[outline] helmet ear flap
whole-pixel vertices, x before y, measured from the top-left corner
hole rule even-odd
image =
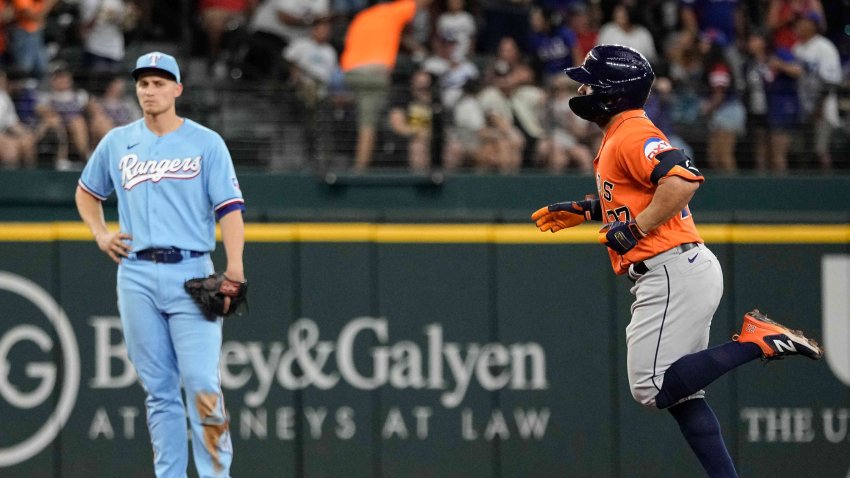
[[[569,100],[569,105],[572,111],[578,116],[584,119],[601,125],[607,122],[613,115],[607,103],[611,99],[606,95],[600,94],[575,96]]]
[[[569,104],[571,109],[575,114],[584,119],[601,125],[606,123],[612,117],[620,112],[632,109],[642,108],[648,96],[633,97],[603,93],[598,93],[594,94],[576,96],[570,99]]]

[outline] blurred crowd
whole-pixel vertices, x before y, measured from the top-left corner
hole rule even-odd
[[[524,170],[589,171],[601,138],[599,128],[575,116],[567,105],[578,88],[561,71],[581,63],[589,50],[598,43],[617,43],[637,48],[651,61],[658,77],[645,110],[676,146],[684,148],[701,167],[721,171],[847,168],[850,164],[845,132],[850,66],[850,5],[840,0],[397,0],[0,0],[0,61],[0,163],[4,168],[31,167],[79,168],[108,129],[140,118],[128,73],[137,53],[154,47],[177,55],[186,73],[187,89],[272,91],[279,108],[298,129],[306,158],[299,166],[332,164],[362,170],[383,166],[405,167],[415,171],[468,169],[512,174]]]

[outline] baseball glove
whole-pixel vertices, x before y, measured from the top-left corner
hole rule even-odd
[[[186,291],[198,305],[208,319],[212,320],[220,316],[226,317],[234,314],[241,315],[240,309],[243,304],[247,305],[247,282],[239,282],[228,279],[222,272],[217,272],[205,278],[196,278],[188,280],[183,284]]]

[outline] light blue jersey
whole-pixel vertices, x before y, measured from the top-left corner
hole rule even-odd
[[[79,186],[98,199],[105,200],[114,190],[118,199],[120,230],[132,234],[133,252],[154,248],[173,247],[184,250],[207,252],[215,249],[215,222],[217,218],[237,208],[244,209],[244,202],[229,152],[222,138],[215,132],[187,118],[179,128],[161,137],[156,135],[148,129],[143,119],[110,131],[99,144],[87,164],[79,181]]]

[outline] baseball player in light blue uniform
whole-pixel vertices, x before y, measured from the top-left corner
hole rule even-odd
[[[227,260],[226,277],[238,281],[245,281],[242,259],[244,245],[243,200],[228,149],[219,134],[175,113],[175,101],[183,91],[178,64],[173,57],[156,51],[140,56],[132,73],[144,118],[109,132],[98,145],[82,173],[75,196],[79,213],[94,235],[99,248],[119,264],[117,277],[118,305],[129,356],[146,391],[147,421],[152,442],[156,476],[162,478],[185,477],[188,463],[187,409],[191,426],[193,455],[199,477],[228,477],[232,456],[229,422],[220,387],[219,365],[223,319],[207,320],[182,286],[187,279],[206,276],[215,271],[209,254],[215,247],[215,220],[220,222]],[[108,231],[101,203],[114,191],[118,199],[120,231]],[[185,388],[187,402],[184,406],[180,384]]]

